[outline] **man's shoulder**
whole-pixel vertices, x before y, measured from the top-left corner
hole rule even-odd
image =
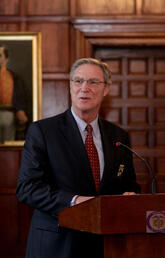
[[[60,132],[62,128],[64,129],[66,128],[65,124],[67,124],[66,121],[68,115],[67,114],[68,112],[66,111],[62,113],[54,116],[38,120],[31,123],[28,129],[27,136],[32,135],[30,136],[38,135],[39,138],[40,133],[49,137],[53,136],[51,135],[56,135],[58,138],[58,132]]]
[[[105,129],[103,130],[105,130],[112,133],[112,132],[116,132],[114,133],[117,134],[115,133],[120,134],[122,135],[122,134],[124,135],[129,133],[124,129],[118,125],[115,124],[107,120],[101,118],[99,119],[101,127]]]
[[[48,126],[52,124],[60,124],[58,123],[62,122],[64,123],[66,119],[67,119],[70,114],[70,110],[66,110],[65,112],[49,117],[41,119],[35,122],[32,123],[35,124],[42,126]]]

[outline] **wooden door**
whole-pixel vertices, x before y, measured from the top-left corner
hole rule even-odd
[[[94,56],[108,63],[112,72],[112,83],[110,93],[104,101],[101,110],[101,116],[119,125],[129,132],[133,149],[137,151],[141,155],[150,163],[156,176],[157,182],[157,192],[165,192],[165,47],[134,47],[103,47],[97,46],[94,50]],[[147,169],[141,161],[134,157],[134,161],[137,178],[142,187],[142,191],[146,193],[151,191],[151,178]]]

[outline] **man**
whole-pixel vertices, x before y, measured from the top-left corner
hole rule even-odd
[[[111,75],[107,64],[101,62],[95,59],[87,58],[76,61],[71,70],[70,79],[70,89],[72,104],[71,109],[59,115],[33,123],[30,127],[26,139],[18,180],[17,195],[19,200],[35,208],[29,235],[26,258],[87,258],[91,257],[100,258],[104,257],[102,236],[72,230],[59,227],[58,222],[58,215],[59,211],[72,205],[76,205],[93,197],[99,195],[130,194],[134,194],[140,192],[139,187],[135,180],[136,180],[130,153],[122,150],[116,150],[112,142],[119,141],[129,145],[128,133],[113,124],[98,117],[98,114],[102,100],[109,93]],[[119,169],[122,163],[123,169],[123,173],[119,174]],[[92,135],[86,130],[93,127]],[[89,148],[94,156],[92,159],[88,150]]]
[[[25,106],[25,97],[24,86],[22,82],[15,73],[7,69],[7,66],[9,55],[7,47],[0,45],[0,143],[3,143],[5,141],[15,140],[16,138],[16,122],[20,125],[22,126],[26,124],[28,120],[28,118],[24,110]]]

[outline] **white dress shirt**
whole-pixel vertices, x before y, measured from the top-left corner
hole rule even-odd
[[[97,118],[89,124],[91,125],[93,129],[92,134],[93,134],[93,138],[95,145],[96,146],[99,158],[100,168],[100,179],[102,178],[104,167],[104,155],[102,145],[102,143],[100,131],[98,123],[98,115]],[[82,137],[84,143],[85,145],[86,134],[87,136],[87,131],[86,129],[87,123],[76,115],[72,108],[71,109],[72,115],[73,115],[76,121]]]

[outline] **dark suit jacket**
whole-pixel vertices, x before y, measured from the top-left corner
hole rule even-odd
[[[102,139],[105,161],[105,168],[98,192],[96,192],[89,161],[85,149],[79,130],[70,110],[68,110],[60,115],[33,123],[30,127],[26,138],[21,165],[18,178],[17,195],[19,200],[35,208],[28,240],[27,255],[28,258],[65,258],[96,257],[101,258],[102,240],[100,236],[95,236],[91,234],[66,229],[58,227],[58,212],[63,209],[69,207],[73,196],[78,195],[92,196],[121,194],[126,191],[132,191],[139,192],[140,189],[137,183],[132,162],[132,157],[130,153],[124,149],[115,147],[113,143],[119,141],[129,146],[128,134],[124,130],[105,120],[99,119],[99,123]],[[117,176],[117,174],[120,164],[124,164],[124,170],[122,176]],[[94,246],[98,248],[94,255]]]

